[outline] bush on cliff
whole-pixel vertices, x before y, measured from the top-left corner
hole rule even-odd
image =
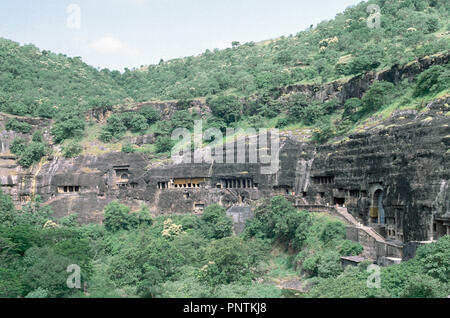
[[[32,128],[33,127],[29,124],[25,122],[19,121],[17,119],[13,118],[9,120],[8,120],[5,125],[6,130],[14,131],[26,134],[30,132]]]
[[[56,121],[51,130],[51,134],[53,137],[55,143],[62,143],[66,139],[74,138],[78,138],[82,136],[85,127],[85,123],[76,113],[72,112],[68,112],[67,114],[62,114]]]
[[[311,219],[309,214],[304,211],[299,211],[293,207],[291,203],[281,196],[275,196],[270,201],[266,201],[256,209],[254,218],[246,222],[244,233],[244,237],[266,238],[278,241],[282,243],[287,247],[292,247],[297,250],[301,248],[306,240],[308,233],[308,229],[311,224]]]
[[[82,152],[83,148],[78,142],[74,141],[69,141],[63,148],[62,153],[65,158],[72,158],[76,157]]]
[[[209,239],[220,239],[232,235],[232,222],[231,218],[226,215],[225,208],[219,205],[215,204],[206,207],[201,218],[201,226],[202,232],[205,237]]]
[[[414,97],[422,96],[428,94],[433,94],[438,93],[444,89],[450,87],[450,67],[447,63],[445,66],[433,66],[427,70],[423,72],[418,76],[414,91]]]
[[[113,201],[107,205],[104,210],[104,224],[106,229],[111,232],[116,232],[123,229],[129,230],[137,226],[138,221],[135,215],[130,213],[130,208],[122,204],[117,201]]]
[[[46,155],[47,151],[46,146],[44,143],[38,142],[31,142],[20,154],[19,159],[18,161],[21,166],[25,168],[29,168],[32,164],[40,161],[42,157]]]

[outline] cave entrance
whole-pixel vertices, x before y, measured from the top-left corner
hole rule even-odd
[[[334,205],[343,206],[345,203],[345,198],[340,198],[334,197],[333,200]]]
[[[382,203],[384,195],[384,191],[381,189],[377,189],[374,193],[372,198],[370,210],[370,216],[372,223],[385,224],[386,224],[386,219],[383,205]]]

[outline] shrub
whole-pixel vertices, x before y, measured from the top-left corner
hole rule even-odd
[[[128,142],[125,142],[122,146],[121,151],[125,153],[133,153],[135,152],[135,148]]]
[[[362,253],[363,249],[363,247],[360,243],[351,241],[349,240],[345,240],[341,245],[339,251],[340,255],[343,256],[356,256]]]
[[[212,112],[216,117],[221,118],[228,124],[238,121],[240,119],[242,110],[242,105],[236,96],[229,95],[225,96],[220,96],[212,98],[208,98],[207,102]]]
[[[449,67],[439,66],[434,66],[423,72],[418,76],[416,85],[414,91],[413,95],[416,97],[421,96],[432,93],[432,94],[437,93],[444,89],[449,87],[450,79],[450,72]]]
[[[325,224],[325,225],[320,235],[320,240],[326,244],[334,240],[341,240],[345,238],[346,230],[345,225],[340,221],[330,221]]]
[[[11,145],[10,144],[10,149],[11,153],[12,153],[19,156],[23,153],[26,147],[25,141],[24,139],[20,137],[16,137],[13,141]]]
[[[145,132],[148,128],[148,122],[146,118],[143,115],[139,114],[134,114],[129,122],[128,128],[133,132]]]
[[[255,251],[247,246],[247,244],[241,239],[237,237],[227,237],[218,240],[214,240],[206,249],[206,260],[208,261],[200,271],[199,276],[200,281],[205,282],[213,286],[235,282],[247,283],[251,281],[252,274],[250,269],[259,261],[259,257],[254,257]]]
[[[32,127],[31,125],[25,122],[18,121],[17,119],[13,118],[9,120],[8,120],[5,125],[6,130],[9,130],[24,133],[28,133],[31,131]]]
[[[283,128],[289,125],[290,121],[291,122],[289,118],[285,117],[283,117],[279,119],[278,120],[276,124],[276,128]]]
[[[357,98],[350,98],[345,102],[344,107],[343,117],[348,117],[357,112],[359,109],[361,105],[361,100]]]
[[[21,166],[25,168],[29,168],[33,163],[38,162],[40,161],[42,157],[46,154],[46,149],[45,144],[36,142],[32,142],[26,147],[20,155],[18,161]]]
[[[64,157],[68,158],[72,158],[76,157],[82,152],[83,148],[78,142],[74,141],[69,141],[63,148],[62,153]]]
[[[260,115],[257,115],[249,117],[248,122],[251,127],[257,129],[266,127],[266,123],[264,117],[263,117]]]
[[[334,125],[329,121],[323,120],[318,125],[316,129],[314,129],[313,138],[316,141],[320,143],[324,143],[325,142],[334,136],[335,136],[336,133]]]
[[[104,212],[105,217],[104,218],[104,223],[106,230],[112,232],[116,232],[123,229],[131,229],[137,226],[138,222],[136,215],[130,213],[130,208],[122,204],[117,201],[113,201],[106,206]]]
[[[394,86],[392,83],[384,81],[378,81],[374,83],[362,98],[362,103],[363,107],[362,111],[365,113],[370,113],[378,110],[388,103],[391,94],[394,88]]]
[[[10,196],[6,194],[0,189],[0,225],[3,225],[10,226],[14,223],[16,214],[16,210],[13,202]]]
[[[159,113],[153,107],[149,106],[146,106],[140,109],[139,113],[148,121],[146,122],[150,125],[158,121],[161,117]]]
[[[427,275],[417,275],[410,278],[405,287],[401,296],[401,297],[406,298],[429,298],[444,297],[449,296],[445,293],[442,293],[442,285],[439,280],[433,278]]]
[[[33,133],[32,137],[32,141],[35,142],[42,142],[43,140],[43,136],[41,132],[39,131],[37,131]]]
[[[103,142],[107,143],[112,141],[113,137],[112,133],[104,127],[101,132],[99,136],[99,139]]]
[[[320,258],[318,264],[317,270],[318,276],[323,278],[334,277],[338,276],[342,271],[340,256],[336,251],[326,251],[320,255]]]
[[[105,128],[104,129],[109,132],[111,136],[116,138],[120,138],[124,135],[127,130],[127,128],[124,123],[123,119],[120,115],[114,114],[107,119],[107,124]]]
[[[177,111],[178,110],[186,110],[190,108],[191,106],[192,100],[187,99],[183,98],[184,99],[180,99],[176,104]]]
[[[232,235],[232,221],[226,214],[225,208],[217,204],[206,207],[201,218],[202,222],[202,232],[205,237],[209,239],[220,239]]]
[[[163,153],[171,151],[175,143],[174,142],[170,137],[166,136],[158,136],[155,143],[155,149],[157,153]]]
[[[302,269],[310,275],[313,276],[317,276],[318,274],[318,266],[320,258],[319,255],[314,254],[305,258],[302,263]]]
[[[55,143],[60,143],[67,139],[78,137],[82,136],[85,126],[85,122],[80,118],[75,116],[61,119],[57,122],[56,122],[51,131],[51,135],[53,136]]]

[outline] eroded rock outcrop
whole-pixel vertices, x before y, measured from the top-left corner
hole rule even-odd
[[[397,111],[387,120],[380,120],[349,135],[321,145],[299,139],[287,134],[280,136],[279,167],[273,174],[262,173],[261,163],[241,162],[235,160],[231,163],[175,163],[170,160],[156,160],[143,154],[108,153],[101,155],[81,156],[73,160],[51,155],[29,169],[22,169],[9,151],[9,145],[19,134],[4,130],[5,117],[0,118],[1,142],[0,167],[0,187],[11,195],[18,206],[26,202],[34,195],[39,194],[47,205],[52,207],[57,217],[77,213],[81,222],[102,222],[104,206],[117,199],[137,210],[141,204],[147,205],[153,214],[200,213],[208,204],[219,203],[228,208],[237,205],[254,203],[261,198],[283,194],[295,203],[307,205],[345,205],[350,213],[360,222],[371,227],[388,239],[404,242],[430,240],[449,232],[449,187],[450,99],[446,97],[431,102],[422,110]],[[424,60],[377,74],[368,74],[355,78],[344,84],[330,83],[325,88],[301,87],[315,93],[314,98],[325,100],[337,94],[343,98],[360,96],[373,79],[385,79],[393,81],[412,76],[434,63],[448,63],[448,56],[440,56],[436,61]],[[164,118],[169,118],[178,105],[174,102],[164,103],[154,102],[149,104],[160,107]],[[51,124],[48,120],[31,119],[32,130],[43,129],[49,142],[48,130]],[[87,114],[92,119],[103,122],[111,110],[103,109]],[[199,99],[189,105],[202,116],[210,110]],[[153,135],[130,138],[129,143],[138,144],[152,143]],[[145,107],[146,102],[136,107]],[[23,135],[27,140],[31,135]],[[286,88],[292,91],[299,88]]]

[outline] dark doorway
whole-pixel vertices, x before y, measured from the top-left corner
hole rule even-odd
[[[335,205],[343,206],[345,203],[345,198],[340,198],[334,197],[333,204],[334,202],[334,206]]]

